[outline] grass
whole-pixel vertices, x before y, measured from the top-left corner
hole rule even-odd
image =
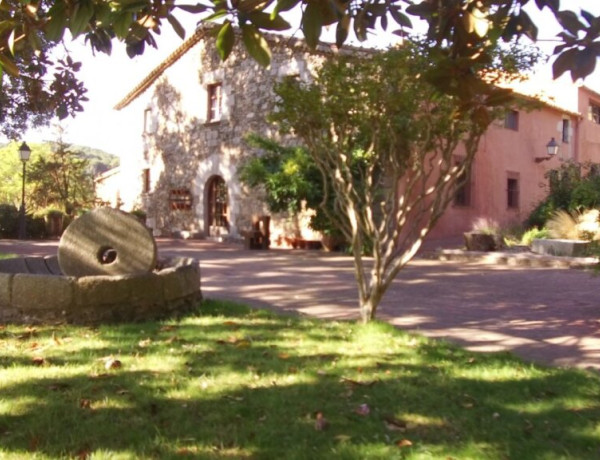
[[[174,321],[104,326],[96,328],[65,326],[0,326],[0,459],[52,459],[57,458],[132,459],[208,458],[223,459],[519,459],[598,458],[600,441],[600,383],[597,375],[588,372],[534,366],[507,354],[474,354],[444,343],[401,332],[384,323],[361,325],[282,316],[229,303],[206,301],[197,315]]]

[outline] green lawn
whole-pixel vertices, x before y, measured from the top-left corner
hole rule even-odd
[[[537,367],[507,354],[473,354],[447,344],[407,334],[381,323],[364,326],[352,323],[310,320],[253,310],[237,305],[207,300],[197,314],[177,321],[105,326],[97,328],[62,326],[0,326],[0,459],[91,458],[95,459],[244,458],[267,459],[514,459],[597,458],[600,454],[600,383],[597,375],[582,371]]]

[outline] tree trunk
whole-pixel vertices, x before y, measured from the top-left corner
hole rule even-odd
[[[367,295],[363,298],[360,299],[360,304],[359,304],[361,319],[361,321],[364,325],[374,319],[375,319],[378,306],[386,289],[379,285],[372,286],[367,292]]]

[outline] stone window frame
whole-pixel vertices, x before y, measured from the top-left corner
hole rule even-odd
[[[207,98],[207,112],[206,117],[207,123],[213,123],[221,121],[223,117],[223,86],[222,82],[213,82],[215,83],[208,84],[206,88]]]

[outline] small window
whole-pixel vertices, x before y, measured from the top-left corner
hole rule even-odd
[[[519,129],[519,112],[515,110],[510,110],[506,112],[504,122],[504,127],[511,130],[518,131]]]
[[[507,178],[507,207],[514,209],[519,207],[519,182],[518,178],[512,177]]]
[[[150,170],[149,168],[145,168],[142,172],[142,192],[145,193],[149,193],[150,191],[151,184],[150,179]]]
[[[144,133],[147,134],[152,133],[153,131],[152,109],[147,107],[144,111]]]
[[[208,111],[207,118],[209,122],[214,122],[220,120],[222,115],[222,83],[210,84],[207,89],[208,93]]]
[[[569,143],[570,137],[570,120],[568,119],[563,119],[562,122],[562,142],[565,143]]]
[[[189,190],[185,188],[175,188],[177,189],[172,189],[169,196],[170,206],[172,210],[192,210],[192,198],[191,194]]]
[[[600,124],[600,105],[595,104],[590,102],[589,111],[589,120],[596,124]]]
[[[471,205],[471,180],[470,176],[467,172],[463,172],[457,179],[457,186],[456,191],[454,195],[454,206],[467,207]]]

